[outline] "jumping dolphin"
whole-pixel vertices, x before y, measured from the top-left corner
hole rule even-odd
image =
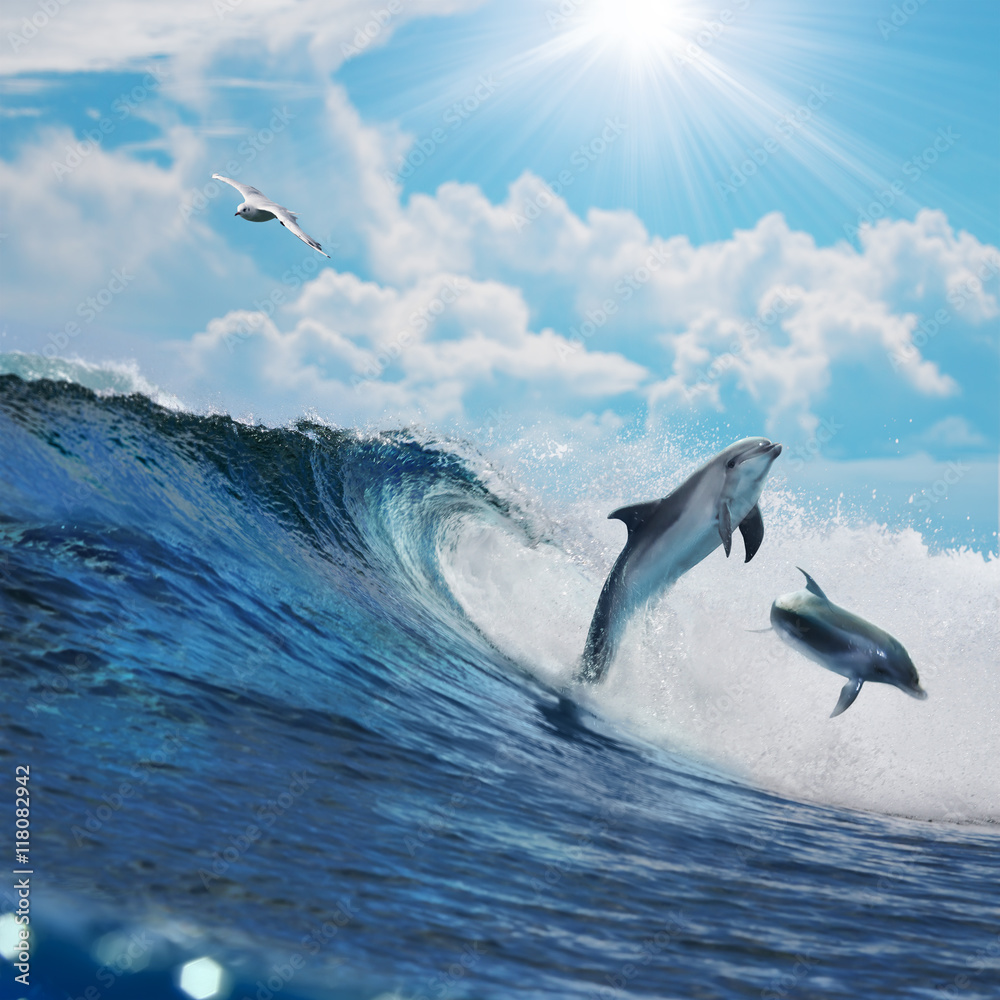
[[[894,685],[914,697],[923,700],[928,695],[920,686],[917,671],[902,644],[892,636],[858,616],[832,603],[808,573],[799,568],[808,582],[805,589],[780,596],[773,603],[770,614],[771,623],[781,638],[804,655],[828,669],[848,678],[831,718],[841,714],[854,702],[866,680]]]
[[[592,618],[577,680],[599,682],[613,661],[628,620],[637,608],[662,592],[721,544],[729,557],[735,525],[743,534],[747,563],[759,549],[763,536],[763,524],[757,504],[765,479],[782,446],[756,436],[736,442],[710,460],[665,498],[618,509],[607,516],[625,522],[629,536],[605,583]]]

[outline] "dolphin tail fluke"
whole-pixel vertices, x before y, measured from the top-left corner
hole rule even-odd
[[[739,529],[744,539],[745,551],[745,562],[749,562],[760,548],[764,534],[764,526],[759,507],[756,503],[740,524]]]
[[[576,675],[575,680],[579,683],[597,683],[603,679],[604,672],[606,671],[606,665],[598,664],[585,654],[581,659],[579,669]]]
[[[848,681],[843,687],[837,704],[830,717],[832,718],[841,714],[854,703],[863,685],[864,681],[860,678],[855,678]]]
[[[576,678],[578,682],[598,683],[602,681],[618,650],[627,615],[621,592],[621,578],[626,554],[630,549],[626,546],[604,584],[590,624],[580,666]]]
[[[594,636],[593,630],[587,642],[576,677],[576,681],[594,684],[602,682],[616,651],[614,644],[607,639],[603,632]]]

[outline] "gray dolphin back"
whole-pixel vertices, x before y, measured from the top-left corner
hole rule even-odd
[[[628,528],[628,538],[603,587],[591,620],[577,681],[596,683],[602,680],[615,656],[628,619],[627,596],[624,592],[624,578],[629,559],[636,549],[646,544],[648,538],[657,538],[667,531],[681,516],[698,479],[697,472],[664,498],[619,508],[609,514],[608,519],[620,519]]]

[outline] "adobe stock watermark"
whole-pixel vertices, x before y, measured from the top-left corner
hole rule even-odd
[[[305,965],[307,957],[315,956],[335,939],[342,929],[357,917],[356,907],[350,897],[340,897],[335,912],[325,915],[329,918],[313,926],[307,935],[302,938],[298,948],[286,955],[285,959],[274,962],[266,974],[267,978],[260,978],[255,981],[256,990],[252,996],[246,992],[240,1000],[273,1000]]]
[[[947,498],[950,488],[960,482],[971,471],[971,467],[960,461],[949,461],[943,474],[935,481],[922,489],[919,495],[915,499],[916,508],[922,512],[929,512],[934,505]]]
[[[692,719],[695,731],[701,733],[707,728],[715,728],[722,718],[728,715],[737,708],[745,709],[745,698],[747,694],[756,690],[757,684],[753,676],[743,673],[737,682],[727,686],[722,693],[712,698]],[[784,648],[780,643],[768,643],[761,654],[763,671],[776,666],[782,661],[785,655]],[[745,866],[748,855],[739,848],[737,852]]]
[[[907,24],[916,13],[926,4],[928,0],[902,0],[902,4],[893,4],[888,17],[881,17],[876,20],[876,27],[883,40],[887,40]]]
[[[995,938],[988,945],[981,947],[967,958],[965,963],[969,973],[957,973],[949,985],[937,987],[936,994],[946,1000],[953,1000],[969,994],[965,993],[975,985],[975,981],[988,970],[995,972],[997,967],[997,959],[1000,954],[1000,933]]]
[[[501,405],[488,408],[483,415],[484,424],[481,429],[486,432],[488,440],[492,441],[495,437],[499,437],[502,431],[506,430],[515,416],[514,412]]]
[[[597,990],[593,990],[588,994],[589,1000],[621,1000],[629,995],[626,992],[632,983],[651,962],[665,950],[686,923],[682,910],[675,910],[669,914],[669,920],[654,934],[640,941],[640,952],[632,961],[624,963],[615,973],[604,976],[609,985]]]
[[[147,757],[140,758],[128,771],[133,780],[122,780],[115,789],[102,797],[102,804],[88,811],[82,821],[82,826],[78,823],[71,826],[71,832],[78,846],[82,846],[97,834],[130,802],[140,796],[156,768],[166,765],[172,757],[177,754],[185,742],[182,736],[176,731],[167,731],[160,746]]]
[[[205,889],[210,890],[213,882],[219,879],[245,856],[270,828],[317,779],[307,770],[292,774],[288,787],[273,799],[269,799],[260,804],[253,812],[255,822],[249,823],[241,830],[229,837],[229,843],[221,849],[213,852],[210,870],[200,867],[197,873]]]
[[[560,360],[565,361],[571,353],[579,350],[591,338],[609,322],[619,309],[619,300],[626,303],[650,280],[655,272],[670,261],[671,253],[661,243],[651,248],[643,263],[620,277],[614,282],[613,288],[616,298],[607,297],[597,305],[587,309],[579,326],[570,326],[568,342],[559,344],[558,349]]]
[[[511,220],[517,232],[521,232],[531,223],[542,215],[574,180],[577,175],[581,174],[613,145],[615,141],[629,126],[617,116],[613,118],[606,118],[603,130],[588,142],[582,143],[570,156],[569,163],[573,170],[565,168],[560,171],[555,181],[544,183],[544,189],[534,197],[526,200],[520,213],[510,212]]]
[[[435,816],[420,823],[417,830],[416,840],[411,836],[404,836],[404,843],[411,858],[416,856],[417,851],[446,829],[458,811],[466,807],[473,798],[480,792],[484,785],[483,781],[477,774],[466,774],[462,780],[463,791],[456,791],[450,796],[446,805],[435,807]],[[510,758],[510,752],[502,745],[493,755],[493,764],[501,764]]]
[[[773,977],[768,987],[762,990],[760,995],[763,1000],[786,1000],[813,967],[817,960],[814,955],[795,955],[795,963],[790,972],[782,976]]]
[[[699,394],[711,388],[712,384],[734,367],[742,354],[757,343],[761,336],[777,323],[798,298],[796,294],[791,288],[777,289],[768,299],[766,307],[751,320],[744,324],[740,331],[740,339],[732,342],[728,351],[715,357],[708,366],[699,373],[697,379],[691,384],[684,387],[685,398],[690,402]]]
[[[948,289],[947,300],[951,309],[937,308],[932,318],[921,317],[909,341],[886,353],[894,372],[902,368],[911,366],[919,360],[921,349],[937,336],[944,327],[948,325],[956,314],[962,311],[969,300],[983,290],[984,286],[1000,272],[1000,257],[988,254],[979,264],[971,277]]]
[[[901,171],[910,183],[915,183],[936,164],[942,155],[950,150],[961,137],[950,125],[946,128],[938,128],[934,140],[919,153],[906,160],[901,167]],[[872,191],[872,201],[864,208],[858,210],[856,225],[846,224],[842,228],[849,239],[857,239],[862,225],[874,225],[877,220],[886,216],[887,210],[906,194],[907,184],[897,177],[885,189]]]
[[[135,275],[131,273],[123,266],[119,269],[112,270],[110,280],[94,294],[86,297],[77,306],[76,313],[83,321],[85,325],[90,325],[135,279]],[[48,359],[54,358],[58,352],[66,349],[72,339],[77,337],[82,331],[81,325],[74,321],[68,321],[62,330],[48,335],[49,343],[43,346],[42,353]]]
[[[689,66],[701,59],[709,48],[736,22],[737,14],[742,13],[749,9],[752,0],[734,0],[732,7],[723,8],[711,20],[705,21],[692,40],[686,43],[681,51],[674,54],[674,64],[681,68]]]
[[[584,853],[597,837],[603,837],[619,822],[627,807],[626,797],[642,786],[638,780],[632,779],[619,789],[619,798],[609,805],[605,804],[595,818],[591,820],[588,828],[576,836],[577,844],[566,849],[565,859],[546,863],[542,878],[531,878],[531,885],[534,890],[536,900],[539,901],[561,881],[565,874],[584,859]]]
[[[243,0],[213,0],[213,8],[218,19],[221,20],[241,6]]]
[[[818,457],[823,447],[831,441],[846,425],[837,423],[833,418],[823,418],[807,440],[788,449],[791,456],[787,459],[792,471],[798,472],[809,462]]]
[[[801,104],[783,116],[774,125],[777,136],[769,136],[753,149],[746,149],[747,157],[736,165],[731,165],[731,171],[726,180],[717,180],[714,185],[723,202],[746,185],[747,181],[754,176],[800,131],[831,98],[834,93],[827,85],[822,85],[810,87],[810,96]]]
[[[370,10],[370,18],[362,25],[356,28],[351,44],[341,43],[341,51],[344,58],[356,56],[365,50],[381,33],[392,18],[402,12],[403,8],[402,0],[390,0],[382,8]]]
[[[93,129],[84,130],[83,137],[72,145],[68,144],[64,147],[67,155],[64,161],[52,161],[51,165],[56,178],[61,181],[78,167],[97,149],[105,138],[114,132],[118,124],[130,117],[163,81],[164,73],[162,67],[152,66],[139,83],[116,97],[111,103],[111,109],[116,119],[105,116],[100,117]]]
[[[148,965],[150,953],[154,947],[146,930],[132,932],[127,938],[124,933],[116,936],[114,957],[109,957],[105,939],[101,941],[100,958],[103,962],[93,977],[105,990],[111,989],[122,976],[140,971]],[[90,986],[75,997],[67,993],[67,1000],[100,1000],[102,993],[94,986]]]
[[[448,140],[450,134],[458,130],[491,98],[498,88],[498,84],[492,75],[479,76],[476,87],[462,99],[453,103],[442,115],[442,122],[448,128],[436,127],[426,136],[416,140],[407,155],[401,158],[394,173],[387,171],[383,174],[384,180],[394,190],[400,186],[403,181],[408,179],[434,155],[438,148]]]
[[[550,29],[564,26],[578,15],[587,5],[590,0],[561,0],[557,7],[546,9],[546,19]]]
[[[235,678],[237,688],[244,692],[248,690],[248,681],[259,674],[263,670],[270,673],[276,659],[285,648],[285,638],[277,633],[265,635],[269,646],[262,645],[245,658],[240,658],[234,661],[231,668]]]
[[[286,128],[296,116],[284,106],[271,108],[272,114],[267,125],[246,136],[245,140],[238,145],[236,153],[241,159],[230,158],[224,166],[226,174],[237,179],[244,168],[255,160]],[[232,188],[228,185],[213,179],[198,189],[193,190],[179,208],[182,219],[186,222],[194,215],[204,212],[212,201],[224,191],[232,192]]]
[[[446,997],[481,960],[488,952],[479,940],[464,946],[456,961],[449,964],[447,968],[430,979],[426,988],[429,992],[422,991],[412,996],[405,996],[398,992],[382,998],[382,1000],[429,1000]]]
[[[267,295],[258,300],[253,301],[253,311],[246,317],[241,317],[232,329],[227,329],[222,338],[228,352],[232,355],[238,346],[262,330],[266,321],[272,318],[279,307],[285,304],[287,300],[286,293],[282,287],[276,287]],[[319,271],[321,265],[312,253],[284,272],[281,279],[282,285],[294,292]]]
[[[961,461],[952,460],[948,462],[943,473],[931,483],[925,485],[911,495],[899,512],[905,520],[909,521],[912,517],[905,508],[915,504],[917,509],[925,514],[930,512],[936,504],[946,499],[951,488],[963,479],[971,471],[971,467]],[[870,563],[877,565],[893,550],[893,537],[883,531],[869,546],[865,554]]]
[[[37,11],[29,18],[23,17],[19,32],[8,32],[8,41],[14,53],[26,46],[55,18],[60,14],[63,8],[69,4],[72,0],[40,0]]]
[[[52,704],[56,698],[73,690],[92,664],[91,658],[84,653],[76,653],[72,666],[55,660],[54,664],[59,676],[44,680],[39,698],[27,704],[26,709],[34,714]],[[116,617],[93,636],[97,644],[110,644],[116,639],[133,629],[139,618],[134,605],[123,605]],[[96,487],[88,483],[78,483],[74,490],[63,492],[59,499],[69,507],[75,502],[81,502],[93,494]],[[0,581],[6,574],[6,555],[0,565]]]
[[[463,277],[449,277],[434,296],[409,316],[409,327],[399,332],[389,346],[380,350],[371,360],[361,374],[352,375],[351,383],[355,391],[379,379],[384,372],[412,343],[416,335],[426,332],[438,317],[470,290],[471,282]]]

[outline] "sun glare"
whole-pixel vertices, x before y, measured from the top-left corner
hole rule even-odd
[[[670,0],[591,0],[587,15],[587,28],[598,39],[607,44],[620,46],[634,56],[662,55],[679,49],[686,42],[680,30],[685,19],[679,4]]]

